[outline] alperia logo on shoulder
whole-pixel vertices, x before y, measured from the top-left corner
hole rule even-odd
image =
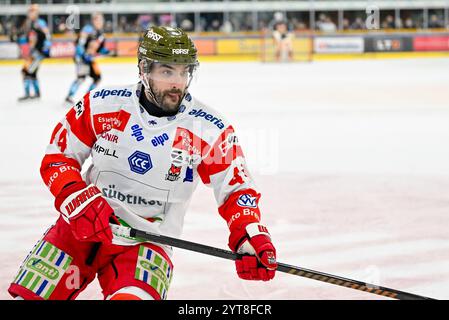
[[[212,123],[220,129],[222,129],[224,128],[224,124],[222,123],[222,119],[216,117],[200,109],[199,110],[193,109],[193,110],[188,113],[188,114],[193,116],[196,118],[198,117],[203,118],[208,121]]]
[[[118,90],[111,90],[103,89],[100,91],[96,91],[93,96],[94,99],[100,97],[103,99],[108,96],[114,96],[127,97],[131,97],[132,93],[132,92],[126,89]]]

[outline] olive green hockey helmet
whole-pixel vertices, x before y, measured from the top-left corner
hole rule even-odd
[[[139,62],[144,59],[165,64],[183,64],[196,66],[198,65],[197,50],[193,42],[187,34],[186,32],[179,28],[175,28],[163,26],[154,26],[147,29],[139,43],[138,52],[138,58]]]

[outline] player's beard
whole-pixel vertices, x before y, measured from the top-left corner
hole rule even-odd
[[[160,107],[164,111],[172,113],[178,111],[180,104],[185,92],[179,89],[162,90],[160,91],[156,89],[151,80],[150,81],[150,86],[154,94],[155,101],[156,105]]]

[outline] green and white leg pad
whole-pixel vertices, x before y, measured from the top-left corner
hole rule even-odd
[[[72,257],[45,240],[40,240],[26,258],[22,264],[16,277],[13,282],[30,290],[45,299],[48,299],[54,290],[56,286],[72,262]]]

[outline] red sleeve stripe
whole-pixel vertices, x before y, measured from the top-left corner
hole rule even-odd
[[[62,123],[59,122],[55,127],[51,136],[50,144],[53,144],[55,138],[57,134],[62,127]]]
[[[66,119],[70,126],[70,131],[83,143],[91,149],[97,139],[92,126],[90,105],[89,92],[84,96],[82,104],[78,105],[77,103],[67,114]]]
[[[228,227],[231,231],[236,228],[243,227],[250,223],[260,222],[260,211],[258,205],[259,199],[261,194],[256,192],[254,189],[243,189],[238,191],[231,193],[227,200],[220,206],[218,210],[223,219],[227,222]],[[248,195],[256,199],[256,203],[255,207],[243,207],[238,204],[238,201],[241,195]]]
[[[44,156],[42,161],[40,170],[41,176],[44,182],[50,190],[53,195],[58,195],[63,187],[71,182],[83,181],[80,172],[81,168],[79,164],[75,159],[69,158],[61,154],[48,154]]]

